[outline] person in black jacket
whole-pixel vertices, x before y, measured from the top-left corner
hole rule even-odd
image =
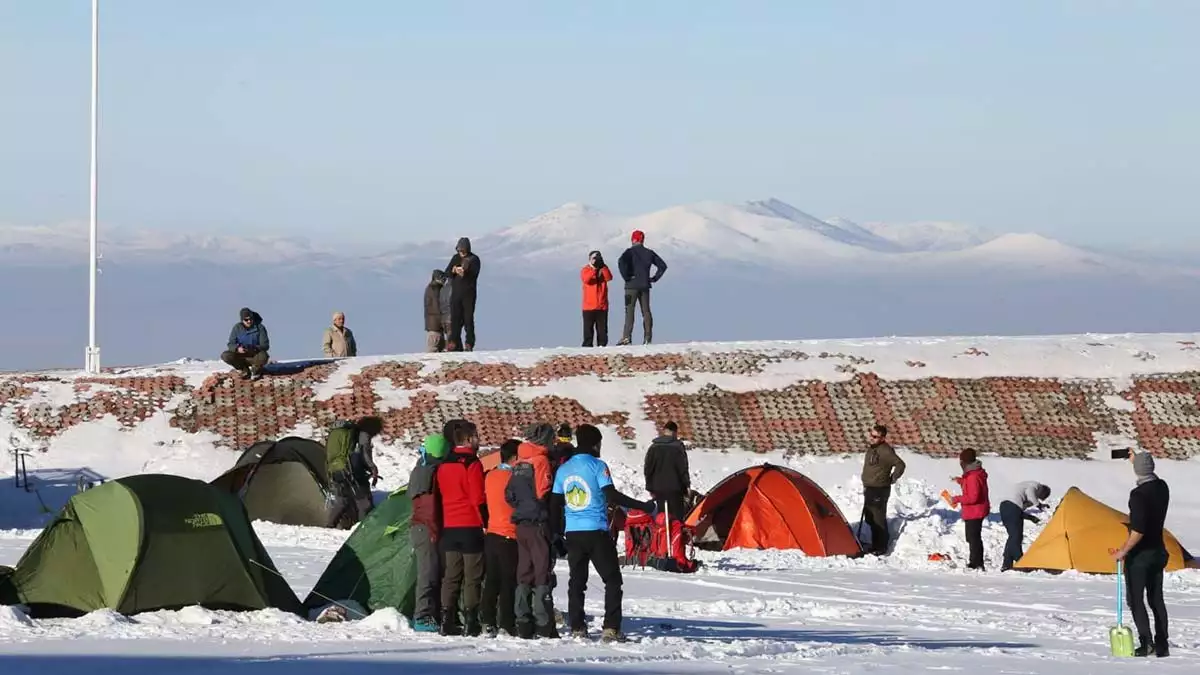
[[[1112,554],[1115,560],[1125,560],[1125,566],[1128,602],[1141,644],[1135,652],[1136,656],[1148,656],[1152,647],[1157,657],[1168,656],[1168,617],[1163,597],[1163,575],[1168,559],[1163,533],[1170,497],[1168,485],[1154,473],[1154,458],[1147,452],[1132,452],[1129,456],[1137,478],[1137,486],[1130,492],[1129,503],[1130,520],[1128,537],[1124,545]],[[1153,643],[1151,642],[1149,619],[1146,607],[1147,598],[1155,619]]]
[[[690,480],[688,460],[685,446],[678,436],[678,425],[670,420],[665,426],[665,433],[652,442],[646,453],[644,463],[644,472],[647,490],[655,500],[660,510],[665,508],[671,519],[682,519],[686,517],[685,508],[685,499],[690,489]]]
[[[473,351],[476,339],[474,318],[477,295],[477,280],[482,266],[479,257],[472,252],[469,238],[463,237],[458,240],[455,253],[444,270],[445,274],[450,277],[451,291],[451,332],[446,338],[446,351]],[[465,327],[465,342],[462,333]]]
[[[653,319],[650,304],[650,287],[659,281],[667,270],[667,265],[654,251],[644,246],[644,232],[635,229],[631,237],[631,246],[618,258],[618,270],[625,282],[624,300],[625,316],[622,338],[618,345],[631,345],[634,317],[634,304],[640,305],[643,320],[644,344],[650,344],[652,340]],[[651,276],[651,267],[655,267],[657,271]]]

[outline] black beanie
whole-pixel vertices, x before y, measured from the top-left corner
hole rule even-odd
[[[589,424],[580,424],[575,431],[575,436],[578,448],[583,451],[591,453],[595,453],[599,448],[602,442],[602,434],[598,428]]]

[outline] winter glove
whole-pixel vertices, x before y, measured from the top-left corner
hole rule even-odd
[[[1025,519],[1031,522],[1036,523],[1040,523],[1040,519],[1036,516],[1030,515],[1031,514],[1026,514]]]
[[[568,554],[564,535],[559,534],[554,536],[551,543],[555,556],[560,559],[566,559]]]

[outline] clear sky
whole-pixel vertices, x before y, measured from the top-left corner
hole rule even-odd
[[[1113,0],[972,2],[812,0],[579,1],[225,0],[102,0],[102,219],[115,225],[197,231],[284,231],[401,240],[485,232],[574,200],[623,214],[705,199],[736,201],[777,196],[815,215],[867,220],[945,219],[1005,230],[1031,230],[1081,243],[1200,241],[1196,195],[1200,180],[1200,1],[1126,2]],[[87,218],[89,0],[0,0],[0,223],[37,224]]]

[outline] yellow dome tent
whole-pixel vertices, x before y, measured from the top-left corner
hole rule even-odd
[[[1116,574],[1116,565],[1109,551],[1120,547],[1128,537],[1128,516],[1090,497],[1075,487],[1070,487],[1041,533],[1014,567],[1020,569],[1059,571],[1072,569],[1087,573]],[[1184,552],[1178,540],[1168,531],[1164,531],[1164,539],[1169,556],[1166,571],[1175,571],[1185,568]]]

